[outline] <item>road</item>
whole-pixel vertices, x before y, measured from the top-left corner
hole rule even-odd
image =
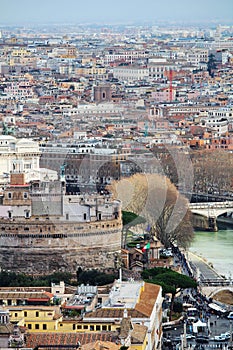
[[[220,318],[215,315],[211,315],[209,321],[208,334],[209,332],[209,339],[208,343],[200,344],[200,350],[202,345],[205,350],[217,348],[221,349],[229,349],[230,341],[223,342],[218,341],[214,341],[214,337],[223,333],[228,332],[232,329],[230,322],[227,318]],[[163,350],[170,349],[178,349],[180,343],[178,340],[184,332],[183,326],[181,325],[169,331],[164,331],[163,336],[164,338],[173,340],[169,347],[163,345]],[[187,348],[194,349],[197,344],[194,338],[191,340],[187,340]],[[189,329],[187,325],[187,334],[189,333]],[[198,333],[199,336],[203,333]],[[207,332],[205,330],[205,335]]]
[[[202,281],[209,280],[214,280],[218,279],[220,281],[224,279],[210,266],[209,266],[207,262],[206,262],[201,258],[191,252],[188,252],[188,259],[190,263],[191,266],[194,266],[197,271],[199,271],[200,280]]]

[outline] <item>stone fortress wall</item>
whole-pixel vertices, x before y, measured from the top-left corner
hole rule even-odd
[[[116,268],[117,257],[121,248],[121,217],[113,220],[88,223],[82,223],[60,222],[46,220],[36,220],[32,218],[28,220],[0,220],[0,264],[1,268],[17,272],[22,272],[36,274],[48,274],[59,270],[75,273],[79,267],[86,269],[90,269],[95,268],[101,270],[111,269]]]
[[[48,274],[58,271],[76,272],[78,268],[106,270],[116,268],[121,247],[121,232],[122,228],[121,213],[121,202],[113,199],[110,194],[89,193],[73,195],[66,195],[64,183],[60,181],[36,181],[29,183],[25,183],[25,176],[21,173],[11,173],[11,181],[0,196],[0,269],[35,274]]]

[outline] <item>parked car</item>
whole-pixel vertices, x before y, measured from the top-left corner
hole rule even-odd
[[[170,248],[166,248],[168,249],[162,249],[160,252],[160,256],[168,257],[172,257],[173,256],[172,249]]]
[[[221,335],[214,336],[214,341],[225,341],[229,339],[230,338],[227,338],[225,334],[219,334]]]
[[[233,312],[230,312],[227,317],[229,319],[233,319]]]
[[[195,339],[195,336],[191,334],[186,334],[186,339]]]
[[[230,333],[228,332],[226,332],[221,334],[224,334],[227,340],[231,339],[230,338]]]

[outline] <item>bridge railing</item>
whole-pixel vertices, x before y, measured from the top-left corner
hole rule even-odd
[[[211,202],[209,203],[190,203],[189,206],[190,208],[195,209],[203,209],[220,208],[233,208],[233,202]]]
[[[232,282],[231,280],[219,279],[202,279],[201,277],[199,284],[203,285],[204,286],[228,286],[226,287],[232,286]]]

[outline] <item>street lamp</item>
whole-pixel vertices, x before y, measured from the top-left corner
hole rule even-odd
[[[187,340],[186,333],[187,335],[186,326],[186,321],[184,321],[184,331],[182,339],[181,338],[182,350],[188,349],[187,348]]]
[[[232,320],[230,320],[230,336],[229,345],[228,349],[233,349],[232,342]]]

